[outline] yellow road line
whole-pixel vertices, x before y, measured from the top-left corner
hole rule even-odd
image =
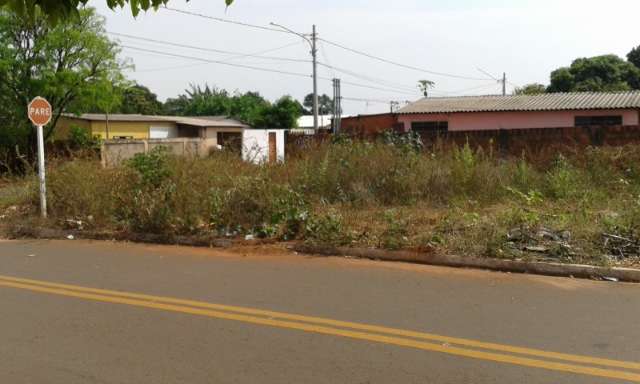
[[[174,298],[93,288],[6,276],[0,275],[0,281],[5,281],[30,284],[46,287],[57,288],[68,290],[120,297],[138,299],[156,302],[184,305],[194,307],[268,317],[274,319],[281,319],[299,321],[315,324],[327,325],[352,329],[427,340],[467,347],[478,348],[501,352],[513,353],[578,363],[636,370],[640,370],[640,363],[561,353],[465,339],[400,329],[322,318],[249,308],[209,303],[197,301]]]
[[[59,288],[51,288],[30,284],[4,281],[0,281],[0,286],[10,287],[38,292],[110,303],[127,305],[215,318],[296,330],[314,333],[344,337],[444,353],[453,355],[536,368],[593,376],[625,380],[640,383],[640,374],[614,370],[554,362],[501,354],[441,345],[403,338],[335,328],[289,321],[278,320],[192,307],[170,304],[70,290]]]

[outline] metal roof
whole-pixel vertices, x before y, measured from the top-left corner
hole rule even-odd
[[[640,91],[629,91],[627,92],[609,92],[551,93],[536,95],[488,96],[476,96],[429,98],[424,98],[408,105],[397,112],[400,114],[424,114],[447,113],[482,112],[531,111],[587,110],[594,109],[640,109]]]
[[[225,116],[204,116],[200,117],[180,116],[162,116],[152,115],[130,114],[108,114],[108,121],[133,122],[172,122],[178,124],[188,125],[200,127],[229,127],[248,128],[249,126],[237,120],[229,118]],[[92,121],[107,121],[107,115],[103,114],[81,114],[83,115],[64,114],[66,117]]]

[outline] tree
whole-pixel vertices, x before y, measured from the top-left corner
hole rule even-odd
[[[140,84],[135,84],[122,90],[122,102],[120,106],[110,111],[112,113],[134,114],[155,115],[159,115],[164,113],[163,108],[163,104],[157,100],[157,95],[150,91],[150,89]]]
[[[541,94],[546,92],[546,87],[542,84],[536,83],[532,83],[524,86],[515,88],[514,93],[516,95],[532,95]]]
[[[298,117],[302,114],[303,107],[300,103],[288,96],[282,97],[273,104],[256,92],[236,93],[231,94],[225,90],[207,85],[203,87],[191,85],[190,89],[186,90],[184,94],[180,95],[176,98],[168,99],[164,106],[165,111],[169,114],[187,116],[209,116],[220,115],[235,118],[257,128],[289,128],[294,127]]]
[[[2,103],[2,113],[5,124],[0,129],[0,145],[20,145],[27,148],[30,139],[33,144],[33,129],[25,118],[27,103],[38,94],[48,99],[54,108],[52,122],[45,131],[45,138],[50,137],[62,112],[81,113],[102,106],[118,105],[118,94],[115,89],[126,84],[122,72],[126,64],[117,61],[118,46],[109,40],[104,29],[104,19],[91,8],[79,10],[79,16],[51,26],[42,15],[37,14],[31,19],[21,18],[14,13],[0,10],[0,92],[3,96]],[[7,135],[5,130],[8,125],[14,131]]]
[[[90,0],[0,0],[0,7],[7,7],[19,16],[25,18],[33,19],[41,13],[51,20],[58,21],[74,17],[79,15],[79,10],[87,4]],[[110,9],[121,8],[129,5],[133,15],[136,17],[141,10],[157,9],[159,6],[168,4],[169,0],[105,0]],[[229,6],[233,3],[233,0],[224,0],[226,5]]]
[[[640,68],[640,46],[634,48],[628,53],[627,57],[628,61],[635,65],[638,68]]]
[[[318,114],[322,115],[334,114],[334,103],[332,98],[325,94],[318,96]],[[313,112],[313,93],[309,93],[311,94],[306,95],[303,102],[303,106],[307,108],[306,111],[303,107],[302,113],[311,115]]]
[[[640,68],[636,67],[632,64],[615,55],[605,55],[589,58],[583,58],[577,59],[568,67],[559,68],[551,73],[551,82],[547,92],[577,92],[590,91],[594,92],[615,91],[622,91],[634,89],[640,89]]]
[[[428,91],[429,89],[434,87],[435,86],[435,82],[428,80],[419,80],[418,83],[418,87],[425,97],[428,97]]]
[[[278,100],[269,108],[265,109],[260,119],[256,123],[256,127],[261,128],[293,128],[297,126],[297,120],[300,116],[301,105],[298,101],[289,96],[284,96]]]

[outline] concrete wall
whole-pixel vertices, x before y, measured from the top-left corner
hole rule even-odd
[[[260,163],[264,163],[269,161],[269,133],[276,133],[276,149],[277,151],[276,158],[278,162],[284,162],[285,158],[285,129],[247,129],[243,131],[243,139],[242,158],[247,161],[259,164]]]
[[[411,122],[448,121],[448,131],[471,131],[505,129],[527,129],[572,127],[576,124],[574,120],[576,116],[588,116],[621,115],[623,119],[623,126],[635,126],[639,124],[639,111],[632,109],[626,110],[545,111],[519,112],[477,112],[442,114],[422,114],[398,115],[399,122],[403,123],[405,132],[411,131]]]
[[[103,141],[101,149],[101,160],[104,167],[114,166],[133,157],[139,153],[146,153],[157,147],[164,147],[169,149],[171,153],[181,156],[199,156],[204,157],[209,155],[216,146],[212,140],[196,138],[175,138],[173,139],[157,139],[135,140],[107,140]]]

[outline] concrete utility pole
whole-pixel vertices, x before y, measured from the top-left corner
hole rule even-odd
[[[296,32],[282,25],[271,22],[270,25],[278,27],[289,33],[294,34],[301,37],[310,44],[311,50],[313,69],[313,106],[314,126],[314,130],[319,130],[318,111],[319,108],[318,103],[317,78],[317,36],[316,27],[315,23],[312,28],[311,40],[304,34]]]
[[[340,132],[341,126],[341,86],[340,79],[334,78],[333,81],[333,104],[334,110],[333,112],[334,116],[333,123],[334,133],[337,134]]]
[[[313,63],[313,102],[314,124],[314,129],[317,131],[319,127],[318,122],[318,103],[317,80],[317,39],[316,26],[314,23],[312,30],[312,51],[311,51]]]
[[[503,73],[502,86],[502,95],[505,96],[506,96],[506,73]]]

